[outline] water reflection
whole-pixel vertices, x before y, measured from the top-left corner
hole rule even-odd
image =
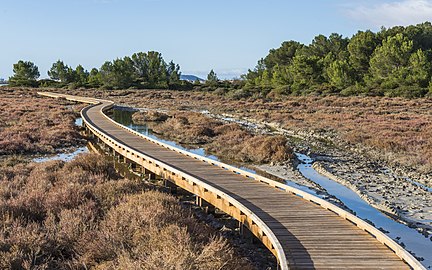
[[[76,126],[82,127],[83,125],[83,120],[80,116],[78,119],[77,117],[74,123]]]
[[[87,147],[80,147],[76,149],[74,149],[70,152],[66,152],[60,153],[54,155],[50,155],[39,157],[32,159],[33,162],[37,162],[38,163],[53,160],[71,161],[73,159],[79,154],[84,153],[88,153],[89,151]],[[82,127],[83,125],[83,120],[80,116],[79,118],[76,118],[74,124],[77,126]]]
[[[33,162],[37,162],[37,163],[49,161],[54,160],[70,161],[74,159],[78,154],[86,153],[90,152],[89,151],[87,147],[80,147],[72,152],[66,153],[60,153],[55,155],[49,156],[39,157],[32,159]]]

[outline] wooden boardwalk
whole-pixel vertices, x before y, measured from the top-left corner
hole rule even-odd
[[[134,133],[109,119],[102,111],[112,106],[112,102],[50,93],[39,93],[50,97],[65,97],[72,100],[95,104],[85,108],[82,112],[84,122],[91,132],[118,154],[173,182],[177,185],[193,193],[239,220],[247,227],[276,255],[280,269],[425,269],[416,259],[384,234],[363,221],[339,208],[316,197],[274,181],[248,173],[224,164],[181,151]]]

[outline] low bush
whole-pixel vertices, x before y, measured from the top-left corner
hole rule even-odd
[[[115,173],[110,162],[95,154],[83,154],[71,162],[53,161],[42,163],[23,163],[18,160],[9,159],[0,164],[0,269],[7,269],[190,269],[252,269],[253,267],[235,253],[232,247],[211,228],[198,222],[189,210],[181,206],[175,197],[156,191],[152,191],[141,181],[134,181],[122,178]]]
[[[132,117],[133,122],[138,124],[146,122],[161,122],[167,120],[169,116],[166,114],[161,112],[155,111],[138,111],[133,114]]]
[[[204,117],[200,113],[190,112],[176,112],[167,120],[161,124],[153,127],[153,130],[157,133],[162,134],[167,137],[178,141],[184,144],[202,144],[209,143],[215,135],[214,128],[223,124],[219,121]]]
[[[69,147],[74,146],[83,142],[78,129],[74,124],[75,119],[78,115],[78,111],[83,105],[75,106],[71,103],[64,100],[58,100],[45,98],[38,96],[33,90],[17,90],[9,91],[6,89],[0,89],[0,106],[2,109],[0,112],[0,155],[36,153],[53,153],[59,148]]]
[[[185,144],[200,144],[208,151],[224,159],[242,162],[262,163],[279,162],[286,161],[292,157],[292,150],[288,145],[287,140],[281,136],[275,136],[255,135],[235,123],[227,123],[207,117],[201,113],[189,112],[175,112],[172,117],[163,123],[154,127],[154,131],[162,134],[167,137],[178,141]]]

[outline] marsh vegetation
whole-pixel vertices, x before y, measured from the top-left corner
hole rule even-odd
[[[97,154],[84,154],[70,162],[54,161],[42,163],[25,163],[12,159],[6,159],[0,166],[0,177],[2,184],[0,190],[0,212],[1,216],[0,245],[0,269],[24,269],[37,267],[43,269],[140,269],[237,269],[254,268],[235,254],[234,250],[226,240],[212,228],[196,220],[189,209],[181,206],[175,197],[155,190],[142,182],[122,178],[115,171],[112,164]]]
[[[247,130],[239,125],[234,123],[225,123],[220,120],[213,119],[197,112],[184,112],[178,111],[167,114],[156,113],[151,110],[146,112],[136,112],[132,117],[134,121],[139,123],[141,119],[155,119],[153,115],[158,115],[157,120],[167,119],[152,127],[154,133],[158,133],[171,140],[174,140],[182,144],[191,145],[197,145],[204,148],[207,152],[215,155],[227,160],[246,163],[266,163],[283,162],[289,160],[292,156],[292,149],[289,147],[288,142],[283,136],[272,136],[257,134]]]
[[[82,105],[73,105],[72,103],[62,100],[53,100],[41,98],[34,91],[22,90],[18,89],[10,90],[6,88],[0,88],[0,155],[23,154],[49,154],[54,153],[61,148],[65,148],[78,145],[84,142],[77,128],[74,123],[77,116]]]
[[[163,192],[160,186],[143,181],[124,178],[117,173],[111,161],[99,154],[81,154],[70,162],[52,161],[37,163],[29,162],[28,154],[54,152],[65,146],[76,146],[83,140],[74,124],[78,108],[63,100],[37,98],[35,91],[20,89],[4,89],[0,101],[3,109],[0,113],[1,120],[2,148],[0,163],[0,269],[209,269],[255,269],[254,265],[244,256],[239,254],[238,249],[219,231],[198,219],[190,207],[180,202],[178,198]]]

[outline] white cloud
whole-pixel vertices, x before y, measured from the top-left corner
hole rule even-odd
[[[358,5],[352,8],[346,10],[349,17],[358,20],[363,21],[372,27],[378,27],[382,26],[389,27],[397,25],[403,25],[416,24],[428,21],[432,21],[432,0],[399,0],[386,3],[368,5]]]

